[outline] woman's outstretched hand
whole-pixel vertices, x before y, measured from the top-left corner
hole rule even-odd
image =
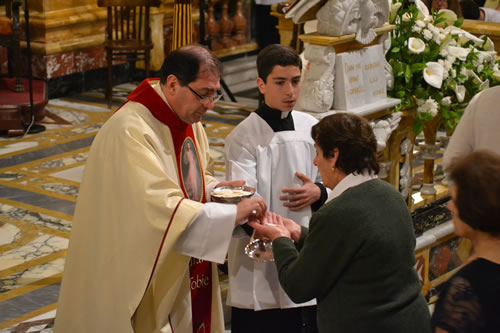
[[[267,238],[273,240],[277,238],[282,237],[292,238],[291,233],[287,226],[288,225],[293,226],[289,223],[296,224],[292,220],[286,219],[277,214],[271,212],[267,212],[264,217],[255,221],[249,222],[249,224],[256,232],[256,238]]]

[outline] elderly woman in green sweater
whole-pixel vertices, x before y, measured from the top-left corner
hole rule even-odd
[[[293,301],[299,303],[317,298],[317,321],[320,332],[406,332],[430,333],[430,316],[415,269],[415,240],[411,217],[402,196],[390,185],[378,179],[376,175],[379,169],[376,159],[376,139],[368,122],[359,116],[345,113],[339,113],[324,118],[312,128],[312,136],[315,142],[316,152],[314,163],[320,171],[324,184],[332,190],[327,202],[312,217],[309,228],[302,227],[292,221],[270,212],[263,221],[249,223],[263,236],[273,240],[273,251],[281,285]]]

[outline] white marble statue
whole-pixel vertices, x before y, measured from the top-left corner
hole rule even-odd
[[[363,44],[368,44],[372,42],[376,36],[374,29],[382,25],[388,21],[390,10],[389,4],[387,0],[329,0],[316,14],[318,21],[318,33],[333,36],[339,36],[351,34],[356,34],[356,40]]]
[[[335,52],[333,47],[316,45],[306,44],[304,54],[306,60],[303,75],[302,88],[296,106],[296,110],[301,110],[315,112],[321,112],[328,111],[332,105],[334,96],[334,84]]]
[[[341,36],[345,34],[352,34],[356,33],[359,21],[361,20],[361,15],[359,11],[360,7],[358,1],[354,0],[330,0],[317,12],[316,16],[318,21],[318,33],[333,36]]]
[[[387,142],[392,133],[398,126],[402,116],[402,112],[395,112],[382,118],[370,121],[370,124],[373,130],[375,136],[377,140],[377,152],[381,152],[385,149]]]
[[[387,0],[359,0],[360,4],[361,20],[356,35],[356,40],[362,44],[366,44],[370,43],[375,39],[376,35],[374,29],[381,26],[387,22],[389,18],[390,12],[390,8],[389,4]]]
[[[411,184],[412,180],[411,171],[411,164],[410,153],[413,147],[412,142],[408,139],[404,139],[400,145],[400,152],[401,156],[404,156],[404,160],[403,164],[400,168],[399,188],[401,195],[406,199],[410,193]]]
[[[393,72],[392,67],[387,60],[385,56],[384,59],[384,69],[386,81],[387,90],[392,90],[394,86],[394,76]],[[384,34],[380,37],[379,42],[383,48],[384,55],[386,55],[389,50],[391,46],[391,39],[389,34]]]

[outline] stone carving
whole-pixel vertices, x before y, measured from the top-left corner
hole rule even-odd
[[[348,0],[330,0],[318,11],[316,15],[318,22],[318,33],[333,36],[341,36],[345,34],[353,34],[357,32],[358,23],[361,19],[361,15],[359,11],[360,7],[358,1]]]
[[[372,42],[376,36],[374,29],[384,24],[388,20],[390,12],[389,2],[386,0],[329,0],[316,14],[318,21],[318,33],[333,36],[339,36],[351,34],[356,34],[356,40],[363,44],[368,44]]]
[[[387,22],[389,18],[390,10],[389,2],[386,0],[359,0],[360,4],[361,20],[359,24],[358,29],[356,35],[356,40],[362,44],[366,44],[371,43],[375,39],[376,35],[374,29],[382,25]]]
[[[388,90],[392,90],[394,86],[394,76],[393,72],[392,67],[387,60],[385,56],[384,57],[384,69],[386,81],[386,86]],[[382,45],[384,55],[386,55],[391,46],[391,39],[389,34],[384,34],[380,37],[379,42],[379,44]]]
[[[410,154],[413,148],[413,145],[409,139],[404,139],[400,145],[400,154],[405,159],[400,169],[399,189],[401,194],[406,199],[410,193],[411,184],[412,180],[411,171],[411,163]]]
[[[379,172],[378,176],[380,179],[384,179],[388,178],[390,169],[392,165],[392,163],[391,161],[388,161],[384,162],[380,162],[378,163],[380,170],[379,168]]]
[[[365,84],[363,78],[363,61],[360,50],[355,50],[355,51],[339,53],[336,58],[335,80],[334,109],[339,110],[350,110],[365,104]]]
[[[420,147],[424,161],[426,164],[425,160],[430,160],[434,161],[436,156],[437,151],[439,147],[438,145],[433,143],[434,144],[424,144],[420,145]],[[427,195],[435,195],[437,192],[434,186],[434,183],[425,183],[425,179],[424,177],[424,182],[420,191],[422,194]],[[433,169],[432,167],[432,171],[434,171]]]
[[[381,152],[385,149],[387,141],[391,135],[393,131],[397,128],[401,119],[402,112],[396,112],[389,115],[379,119],[370,121],[370,124],[377,140],[377,152]]]
[[[365,87],[365,99],[366,103],[373,103],[386,98],[387,96],[387,84],[385,78],[384,66],[386,62],[382,47],[379,43],[378,45],[375,45],[366,47],[361,50],[361,54],[363,61],[363,80]]]
[[[332,105],[334,96],[334,80],[335,58],[335,52],[332,47],[306,44],[304,54],[306,60],[301,92],[298,99],[296,109],[314,112],[323,112],[329,110]]]

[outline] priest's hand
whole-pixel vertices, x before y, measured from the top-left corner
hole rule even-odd
[[[266,202],[260,196],[255,198],[248,199],[244,199],[237,204],[237,209],[236,224],[239,224],[247,220],[253,220],[262,218],[265,215],[267,208]]]
[[[245,180],[233,180],[231,181],[225,181],[219,182],[216,186],[216,188],[225,186],[232,187],[240,187],[244,185],[246,183]]]
[[[321,196],[321,191],[319,187],[309,178],[305,175],[299,172],[296,172],[296,176],[303,182],[303,186],[292,188],[283,188],[282,191],[285,195],[280,196],[280,200],[284,201],[283,205],[288,208],[292,211],[299,211],[306,207],[310,206],[315,202],[319,200]]]
[[[271,212],[267,212],[265,216],[261,219],[254,221],[248,223],[255,230],[254,238],[266,238],[270,239],[274,241],[276,238],[283,237],[291,238],[290,233],[284,224],[283,218],[279,215]]]

